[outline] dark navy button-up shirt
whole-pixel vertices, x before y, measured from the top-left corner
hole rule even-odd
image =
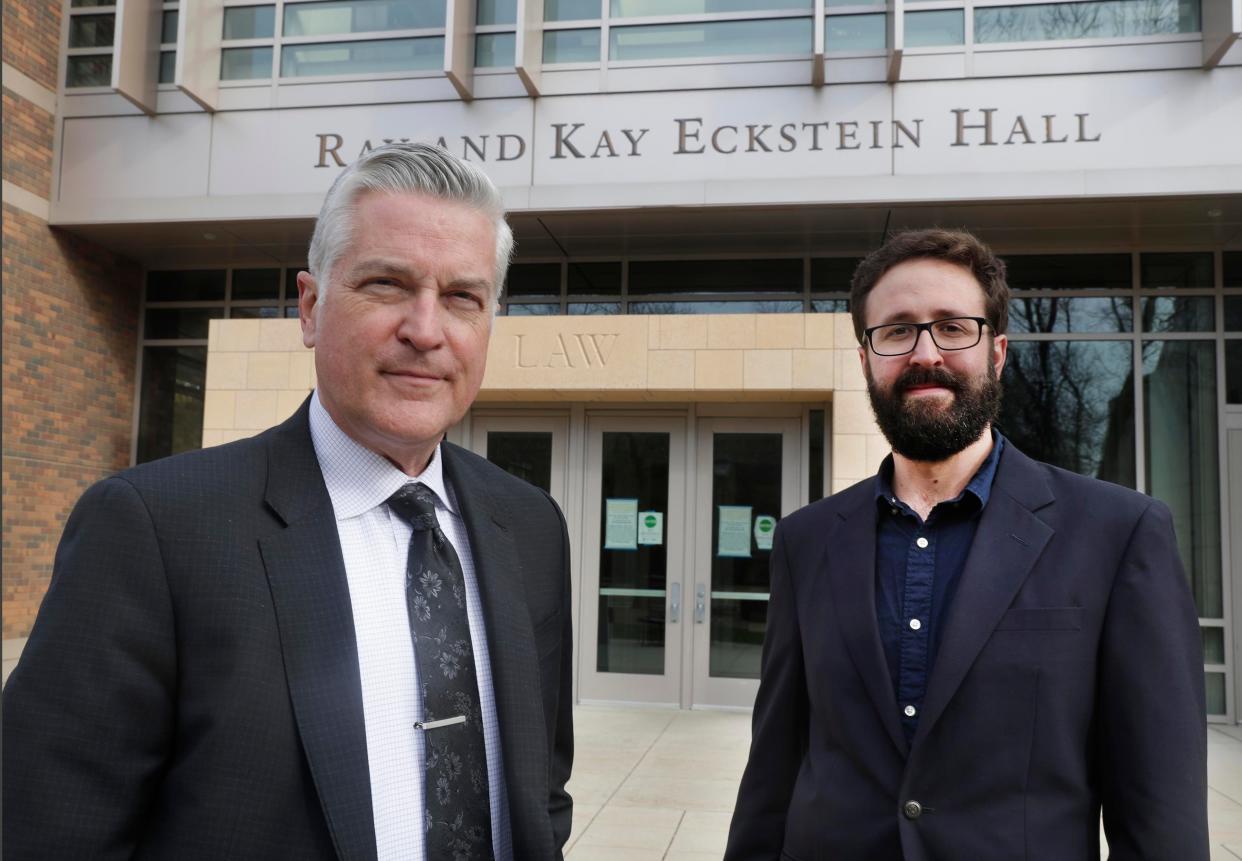
[[[893,463],[891,455],[883,462],[877,477],[876,609],[879,628],[904,732],[909,742],[915,733],[947,613],[976,532],[980,515],[988,499],[1005,438],[994,430],[991,453],[959,496],[936,504],[925,521],[892,491]]]

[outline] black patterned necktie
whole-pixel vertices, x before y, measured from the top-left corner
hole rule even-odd
[[[430,861],[472,861],[493,858],[487,767],[476,671],[468,620],[464,576],[457,554],[437,524],[434,492],[420,483],[407,484],[387,500],[390,507],[413,526],[406,571],[406,601],[422,694],[423,718],[415,727],[425,737],[425,804],[426,858]]]

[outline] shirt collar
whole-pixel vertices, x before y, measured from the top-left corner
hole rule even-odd
[[[317,391],[312,396],[309,415],[312,440],[337,520],[345,520],[367,512],[382,504],[407,482],[423,483],[437,495],[437,504],[456,514],[454,503],[444,480],[440,445],[436,446],[430,462],[421,474],[411,478],[382,456],[357,442],[338,426],[321,403]]]
[[[988,456],[976,472],[961,494],[953,499],[940,503],[940,505],[958,503],[968,492],[978,500],[978,508],[982,509],[988,501],[1005,439],[993,426],[991,432],[993,444]],[[883,461],[877,474],[876,491],[877,504],[889,506],[900,503],[904,507],[904,503],[897,499],[893,491],[893,458],[890,453]]]

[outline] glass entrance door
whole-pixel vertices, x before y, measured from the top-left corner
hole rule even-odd
[[[766,627],[769,590],[769,566],[774,528],[779,519],[799,507],[799,421],[795,419],[713,419],[701,419],[698,426],[696,555],[695,576],[687,606],[693,618],[692,633],[693,666],[692,705],[751,707],[757,691],[762,647]]]
[[[579,692],[582,699],[679,705],[683,662],[680,629],[684,613],[686,430],[685,418],[600,416],[588,418],[586,483],[584,504],[582,570],[583,602],[581,615]]]
[[[568,418],[563,416],[485,416],[473,416],[471,449],[508,472],[543,489],[551,495],[563,511],[567,511],[568,494],[567,457]]]

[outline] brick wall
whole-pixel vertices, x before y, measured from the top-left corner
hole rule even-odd
[[[3,114],[2,121],[4,154],[2,178],[46,200],[49,195],[51,184],[52,143],[54,128],[54,116],[6,88],[3,91]]]
[[[5,0],[3,8],[3,62],[12,66],[50,90],[56,90],[63,0]]]

